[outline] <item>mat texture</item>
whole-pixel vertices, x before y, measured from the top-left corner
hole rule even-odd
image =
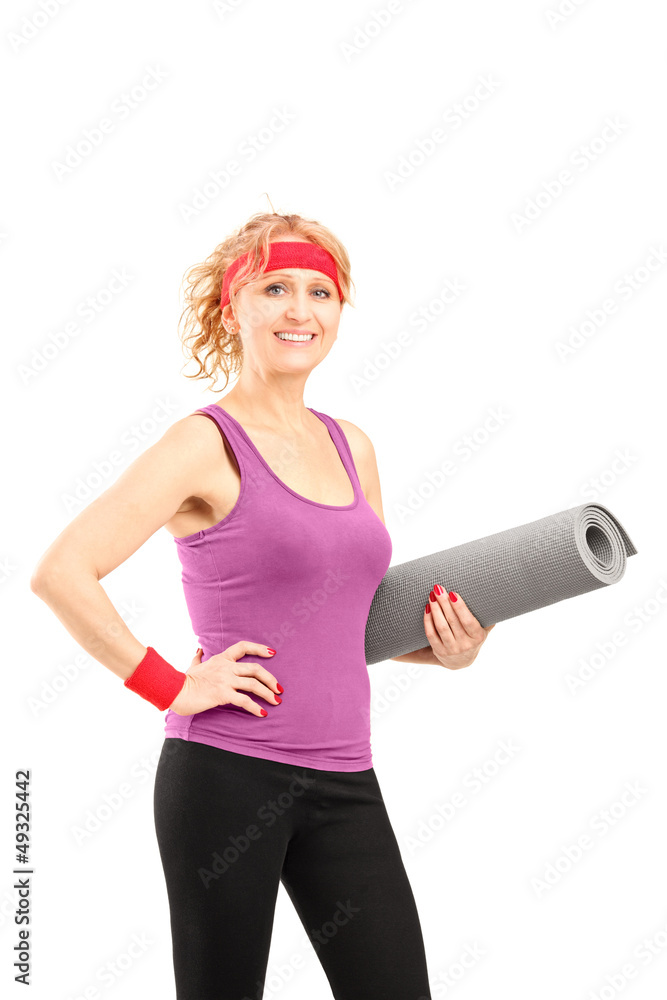
[[[365,637],[366,662],[372,664],[428,646],[422,614],[434,583],[460,593],[473,614],[484,627],[617,582],[622,578],[628,557],[638,552],[626,531],[613,514],[600,503],[580,505],[537,520],[390,567],[375,593],[370,608]]]

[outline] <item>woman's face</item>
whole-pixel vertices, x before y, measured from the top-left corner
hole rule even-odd
[[[238,293],[234,310],[229,303],[223,311],[223,318],[237,324],[243,347],[244,365],[248,362],[280,371],[309,371],[325,358],[336,339],[343,304],[340,300],[337,288],[333,280],[321,272],[302,268],[287,268],[266,273],[262,278],[242,287]],[[299,334],[298,339],[279,339],[278,332]]]

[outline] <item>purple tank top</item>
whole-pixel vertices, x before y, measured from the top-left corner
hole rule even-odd
[[[264,460],[239,422],[215,403],[197,410],[215,420],[236,458],[241,476],[240,494],[232,510],[219,523],[175,540],[182,567],[182,581],[189,614],[205,660],[241,639],[264,643],[278,652],[272,657],[245,654],[238,662],[258,662],[267,667],[285,689],[281,704],[273,705],[251,692],[244,692],[269,713],[262,718],[236,705],[221,705],[186,717],[167,710],[164,735],[207,744],[247,755],[324,770],[357,771],[373,767],[370,739],[370,680],[365,659],[365,628],[373,596],[389,566],[392,548],[389,532],[364,497],[347,439],[336,420],[309,407],[310,411],[325,423],[354,489],[354,499],[347,505],[331,506],[306,499],[287,486]]]

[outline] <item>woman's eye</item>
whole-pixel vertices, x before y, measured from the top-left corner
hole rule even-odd
[[[331,293],[327,289],[323,288],[315,289],[313,291],[323,292],[325,298],[331,298]],[[269,292],[276,288],[281,289],[285,286],[276,283],[266,287],[266,291]],[[278,297],[276,296],[270,296],[273,297]]]

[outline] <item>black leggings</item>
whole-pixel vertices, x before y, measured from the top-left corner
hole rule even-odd
[[[249,756],[169,736],[164,742],[156,774],[154,792],[155,825],[169,900],[177,1000],[262,1000],[278,887],[282,882],[315,949],[336,1000],[431,1000],[423,939],[415,901],[373,768],[355,772],[326,771]]]

